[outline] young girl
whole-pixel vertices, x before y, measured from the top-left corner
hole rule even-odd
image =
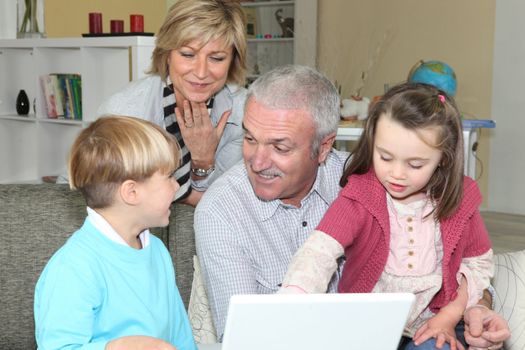
[[[188,318],[176,285],[173,265],[169,252],[159,239],[149,233],[148,228],[168,225],[171,205],[179,186],[173,175],[179,164],[179,147],[175,138],[158,126],[140,119],[127,117],[101,117],[81,132],[72,147],[69,162],[70,186],[81,191],[86,201],[88,215],[83,225],[53,256],[44,269],[36,285],[34,311],[38,349],[135,349],[196,350]]]
[[[463,175],[463,146],[461,120],[454,102],[444,93],[429,85],[407,83],[392,88],[371,108],[362,136],[341,181],[342,190],[314,232],[293,258],[283,283],[286,292],[296,290],[312,293],[325,292],[329,280],[336,268],[336,259],[344,254],[346,262],[338,288],[341,293],[390,292],[411,292],[417,296],[407,322],[401,349],[463,348],[456,335],[463,341],[462,315],[466,307],[476,304],[487,286],[493,270],[491,243],[478,209],[481,202],[481,195],[475,181]]]

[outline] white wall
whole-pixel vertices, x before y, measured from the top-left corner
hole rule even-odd
[[[492,117],[496,122],[496,127],[491,133],[488,209],[496,211],[525,215],[525,70],[525,22],[523,18],[525,11],[525,1],[521,0],[496,1],[496,18],[494,51],[492,104]]]

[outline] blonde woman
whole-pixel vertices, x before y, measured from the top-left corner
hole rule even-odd
[[[182,149],[181,159],[182,165],[176,175],[181,187],[175,199],[194,206],[211,183],[226,170],[242,158],[242,121],[245,96],[244,82],[246,69],[246,44],[244,16],[239,2],[223,0],[180,0],[170,8],[157,36],[156,46],[152,56],[152,65],[148,77],[132,82],[121,91],[112,96],[99,107],[98,115],[115,114],[141,117],[160,125],[177,137]]]

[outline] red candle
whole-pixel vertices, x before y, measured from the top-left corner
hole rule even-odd
[[[102,13],[89,13],[89,33],[92,34],[100,34],[103,32],[102,25]]]
[[[131,15],[130,16],[130,32],[135,33],[143,33],[144,31],[144,19],[143,15],[137,14],[133,14]]]
[[[124,29],[124,21],[122,20],[111,20],[110,23],[110,29],[111,33],[123,33]]]

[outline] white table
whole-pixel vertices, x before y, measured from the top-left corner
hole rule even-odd
[[[197,344],[197,346],[198,350],[221,350],[222,344],[220,343],[215,343],[213,344]]]
[[[473,151],[473,147],[477,140],[478,134],[477,129],[473,128],[463,128],[464,148],[465,170],[465,175],[466,175],[476,180],[476,158],[475,151]],[[352,127],[342,126],[338,128],[336,139],[338,141],[357,141],[361,135],[363,130],[361,127]],[[338,148],[341,150],[346,151],[346,146],[343,142]]]

